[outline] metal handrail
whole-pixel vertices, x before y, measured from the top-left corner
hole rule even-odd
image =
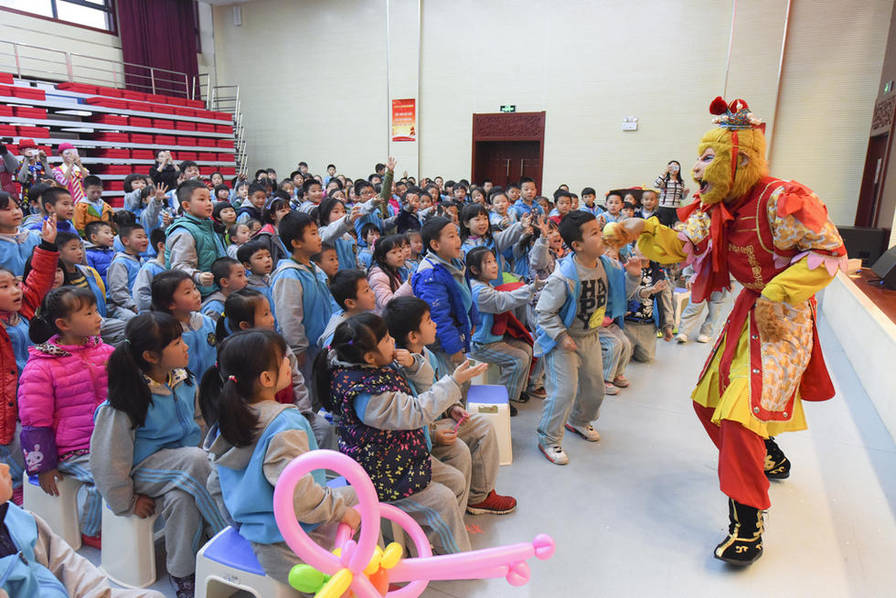
[[[9,44],[12,48],[12,53],[0,53],[0,56],[13,56],[14,71],[18,77],[23,77],[23,71],[38,76],[47,77],[52,80],[61,78],[72,82],[78,79],[89,79],[117,87],[127,85],[157,94],[160,89],[172,95],[190,97],[195,93],[189,75],[183,72],[94,56],[16,41],[0,40],[0,44]],[[46,66],[32,67],[23,65],[23,61],[46,63],[50,65],[64,65],[66,72],[52,70]],[[86,70],[92,73],[111,73],[111,80],[106,76],[99,77],[88,74],[75,76],[75,68]],[[26,51],[29,49],[61,55],[58,61]],[[95,62],[91,65],[77,64],[72,58]],[[104,63],[113,65],[117,68],[104,68],[94,63]],[[172,85],[160,86],[160,82]],[[135,72],[135,68],[144,72]]]

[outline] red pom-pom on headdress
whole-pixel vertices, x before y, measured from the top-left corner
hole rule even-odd
[[[718,115],[725,114],[728,110],[728,103],[720,96],[718,96],[711,102],[709,110],[712,115]]]

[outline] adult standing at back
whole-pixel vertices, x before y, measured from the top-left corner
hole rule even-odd
[[[77,149],[71,143],[61,143],[58,148],[59,153],[62,158],[62,164],[52,169],[53,176],[58,183],[69,191],[75,204],[86,197],[83,182],[83,178],[91,174],[87,168],[83,166],[82,162]]]
[[[676,210],[682,204],[682,200],[687,196],[689,189],[685,186],[681,174],[681,167],[678,161],[673,160],[668,162],[664,172],[657,177],[654,184],[660,190],[657,216],[661,223],[667,226],[672,226],[677,219]]]

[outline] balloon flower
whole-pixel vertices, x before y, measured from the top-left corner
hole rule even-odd
[[[333,450],[315,450],[297,457],[283,471],[275,488],[273,503],[276,522],[287,544],[305,564],[295,565],[290,574],[290,585],[299,591],[315,594],[316,598],[339,598],[346,595],[361,598],[418,598],[431,580],[463,580],[505,577],[511,585],[520,586],[528,582],[530,575],[527,560],[534,556],[544,561],[554,554],[554,541],[549,535],[540,534],[531,542],[434,557],[424,531],[409,515],[392,505],[380,503],[371,480],[361,466],[349,457]],[[301,477],[316,469],[328,469],[343,475],[356,492],[361,523],[358,539],[354,540],[352,531],[345,523],[338,527],[334,549],[331,553],[316,543],[306,534],[295,517],[293,499],[296,485]],[[383,550],[377,545],[382,517],[400,526],[416,546],[417,558],[403,558],[403,547],[393,542]],[[389,590],[390,584],[408,583],[399,589]]]

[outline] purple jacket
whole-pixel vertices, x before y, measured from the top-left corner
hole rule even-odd
[[[114,348],[103,343],[99,337],[92,338],[84,346],[70,346],[58,345],[58,336],[54,336],[48,342],[29,349],[30,356],[20,379],[18,393],[18,410],[22,426],[21,441],[28,473],[40,473],[55,468],[60,457],[77,450],[89,450],[90,440],[94,425],[94,411],[107,398],[107,378],[106,363]]]

